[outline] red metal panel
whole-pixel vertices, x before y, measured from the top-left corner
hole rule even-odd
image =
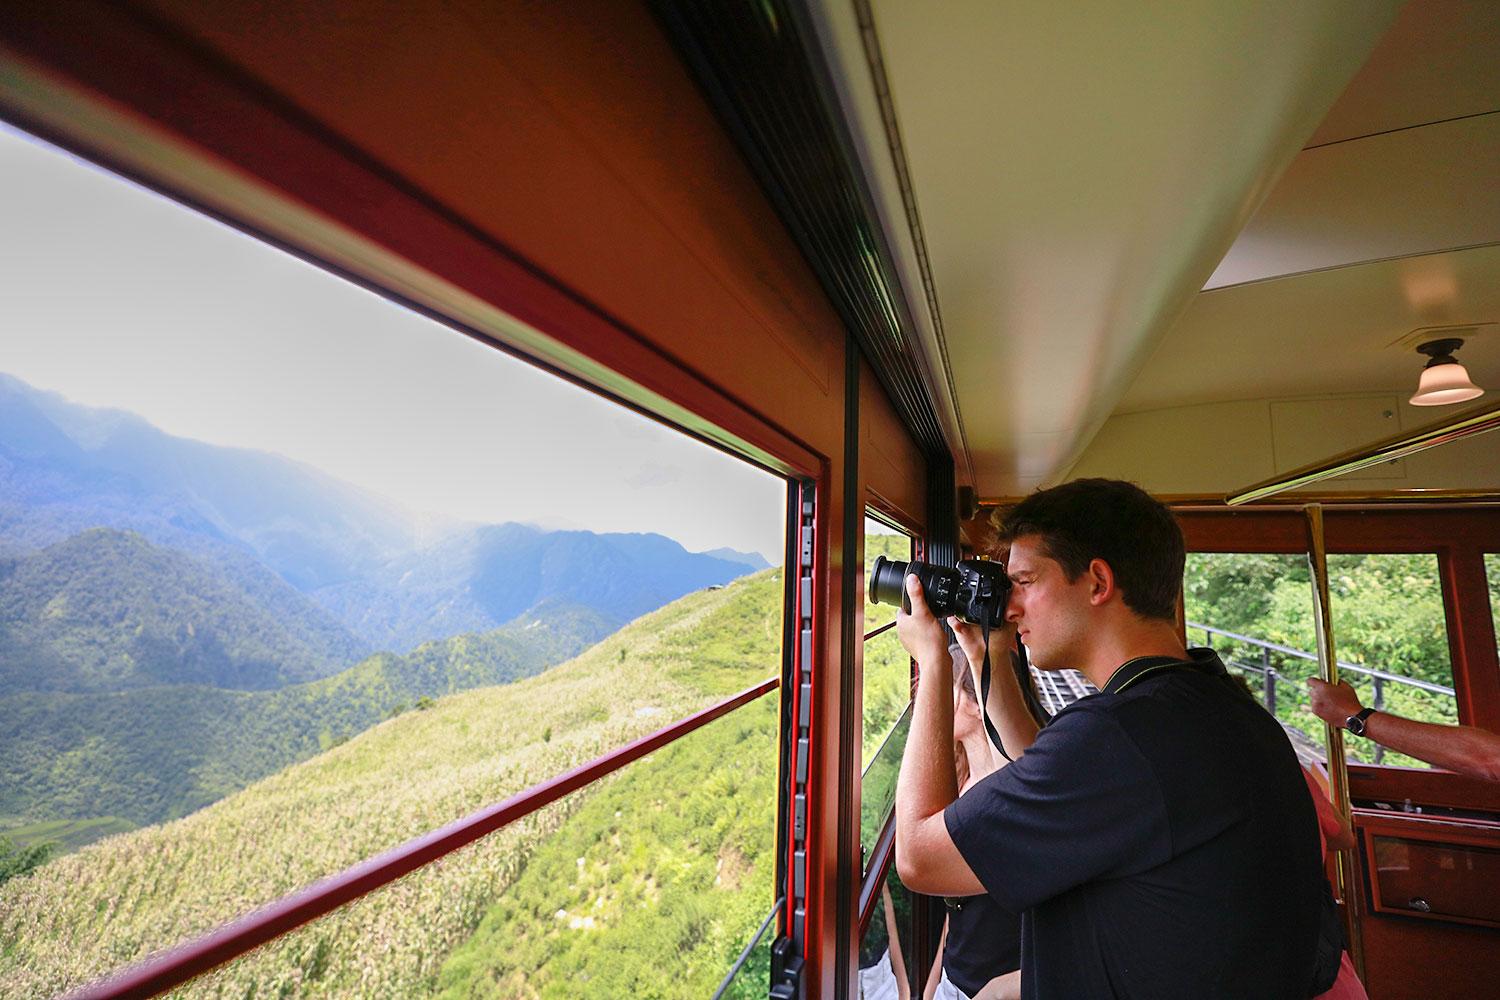
[[[487,835],[713,721],[777,688],[780,678],[771,678],[723,701],[539,785],[285,897],[200,938],[69,995],[69,1000],[138,1000],[156,996]]]

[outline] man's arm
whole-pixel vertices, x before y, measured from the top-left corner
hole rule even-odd
[[[1388,748],[1442,768],[1485,780],[1500,781],[1500,736],[1485,730],[1467,726],[1453,726],[1420,722],[1378,710],[1366,719],[1364,736]],[[1317,679],[1310,679],[1312,710],[1319,718],[1338,728],[1343,728],[1346,720],[1360,711],[1362,707],[1352,687],[1343,680],[1336,687]]]
[[[910,729],[898,777],[895,807],[896,830],[895,843],[897,870],[904,884],[912,890],[934,895],[970,895],[985,891],[954,844],[946,828],[944,809],[958,797],[954,760],[952,665],[941,623],[931,615],[915,575],[906,580],[912,613],[897,613],[897,632],[903,646],[918,661],[919,679]]]
[[[985,708],[986,714],[1000,735],[1006,753],[1012,760],[1020,756],[1035,740],[1039,727],[1028,710],[1011,658],[1015,645],[1015,624],[1003,623],[991,630],[989,650],[991,669],[991,685]],[[982,629],[953,617],[947,621],[968,660],[976,692],[982,692],[982,673],[984,650]]]

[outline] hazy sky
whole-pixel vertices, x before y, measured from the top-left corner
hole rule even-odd
[[[480,522],[521,521],[602,531],[653,531],[673,538],[693,552],[724,545],[781,562],[785,487],[780,479],[478,343],[178,205],[0,125],[0,370],[85,405],[128,409],[174,435],[280,453],[420,511]]]

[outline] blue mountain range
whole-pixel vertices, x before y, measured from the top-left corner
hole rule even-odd
[[[664,535],[548,531],[517,523],[457,528],[435,544],[419,545],[414,521],[396,506],[300,463],[266,452],[211,445],[166,434],[132,413],[83,407],[0,373],[0,556],[31,556],[94,528],[133,533],[151,544],[143,547],[107,535],[66,550],[74,564],[96,551],[119,573],[123,553],[176,550],[255,604],[270,600],[273,616],[295,618],[320,657],[335,656],[319,674],[333,673],[370,649],[411,650],[422,642],[497,628],[545,602],[584,605],[621,624],[698,588],[727,582],[766,565],[758,555],[733,552],[691,553]],[[180,580],[188,570],[154,552],[154,566],[171,564]]]

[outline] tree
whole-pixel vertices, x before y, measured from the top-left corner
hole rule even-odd
[[[54,842],[43,842],[24,847],[17,847],[9,837],[0,834],[0,885],[14,877],[24,875],[46,863],[59,845]]]

